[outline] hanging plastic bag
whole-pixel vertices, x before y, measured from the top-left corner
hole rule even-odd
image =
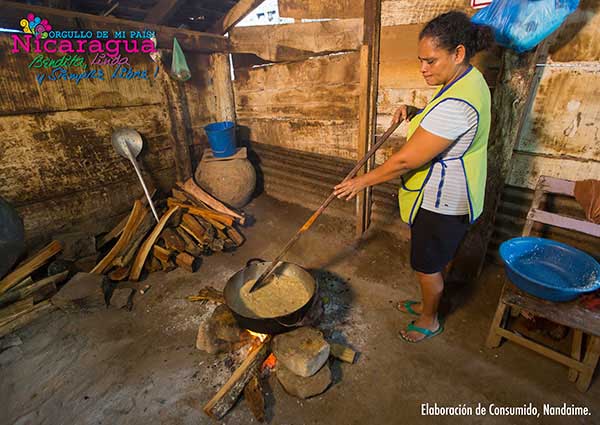
[[[578,6],[580,0],[494,0],[490,5],[476,13],[472,18],[472,23],[488,26],[492,28],[497,43],[520,53],[532,49],[561,25],[569,14],[573,12]]]
[[[174,38],[171,70],[171,74],[173,78],[179,81],[188,81],[191,77],[191,73],[186,61],[184,54],[176,38]]]

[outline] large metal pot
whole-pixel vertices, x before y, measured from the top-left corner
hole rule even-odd
[[[267,318],[258,316],[250,317],[244,315],[240,313],[240,307],[241,301],[240,292],[242,287],[247,281],[258,278],[262,273],[271,263],[258,259],[250,259],[245,268],[234,274],[228,281],[224,290],[224,295],[226,303],[241,327],[260,333],[273,334],[282,333],[297,327],[312,305],[317,296],[318,290],[317,284],[314,278],[305,270],[296,264],[284,262],[275,269],[275,274],[293,277],[302,282],[306,289],[311,295],[309,301],[297,310],[284,316]]]

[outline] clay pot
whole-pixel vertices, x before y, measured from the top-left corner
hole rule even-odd
[[[250,162],[247,158],[246,147],[238,149],[235,155],[225,158],[215,158],[210,149],[206,149],[202,159],[195,172],[195,179],[199,186],[221,201],[235,208],[240,208],[244,206],[249,202],[256,187],[256,171]]]

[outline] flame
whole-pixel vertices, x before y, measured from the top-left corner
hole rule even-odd
[[[274,369],[277,363],[277,358],[272,352],[265,360],[261,366],[261,372],[262,372],[266,369],[270,370]]]
[[[256,338],[261,342],[265,341],[269,335],[268,334],[264,334],[251,331],[252,330],[247,329],[247,332],[251,334],[252,336]]]

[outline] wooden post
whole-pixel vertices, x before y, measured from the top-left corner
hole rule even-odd
[[[166,64],[161,64],[161,78],[167,102],[167,108],[171,124],[171,134],[175,156],[176,175],[178,181],[184,181],[192,176],[192,166],[189,148],[192,142],[191,135],[191,122],[189,111],[187,107],[187,99],[185,95],[185,91],[182,86],[183,83],[173,80],[165,68]]]
[[[482,270],[488,245],[492,235],[496,212],[500,204],[500,198],[507,178],[510,172],[512,153],[521,136],[522,130],[536,92],[542,71],[536,67],[536,63],[545,62],[547,55],[547,43],[543,42],[535,51],[520,55],[507,49],[503,55],[501,72],[493,95],[492,108],[492,125],[488,146],[488,164],[485,203],[482,215],[466,236],[454,261],[450,279],[468,281],[476,278]]]
[[[235,121],[235,105],[233,88],[233,84],[231,78],[231,70],[228,54],[215,54],[210,56],[210,76],[212,80],[212,85],[214,92],[214,100],[216,108],[216,117],[218,121]]]
[[[359,129],[357,157],[361,158],[373,146],[376,123],[376,113],[378,86],[381,15],[381,0],[365,0],[363,31],[363,44],[361,48],[360,65]],[[369,225],[371,209],[371,190],[370,188],[358,194],[357,199],[357,215],[356,230],[357,236],[361,236]],[[359,175],[369,171],[374,166],[374,157],[365,164],[364,170],[359,171]]]

